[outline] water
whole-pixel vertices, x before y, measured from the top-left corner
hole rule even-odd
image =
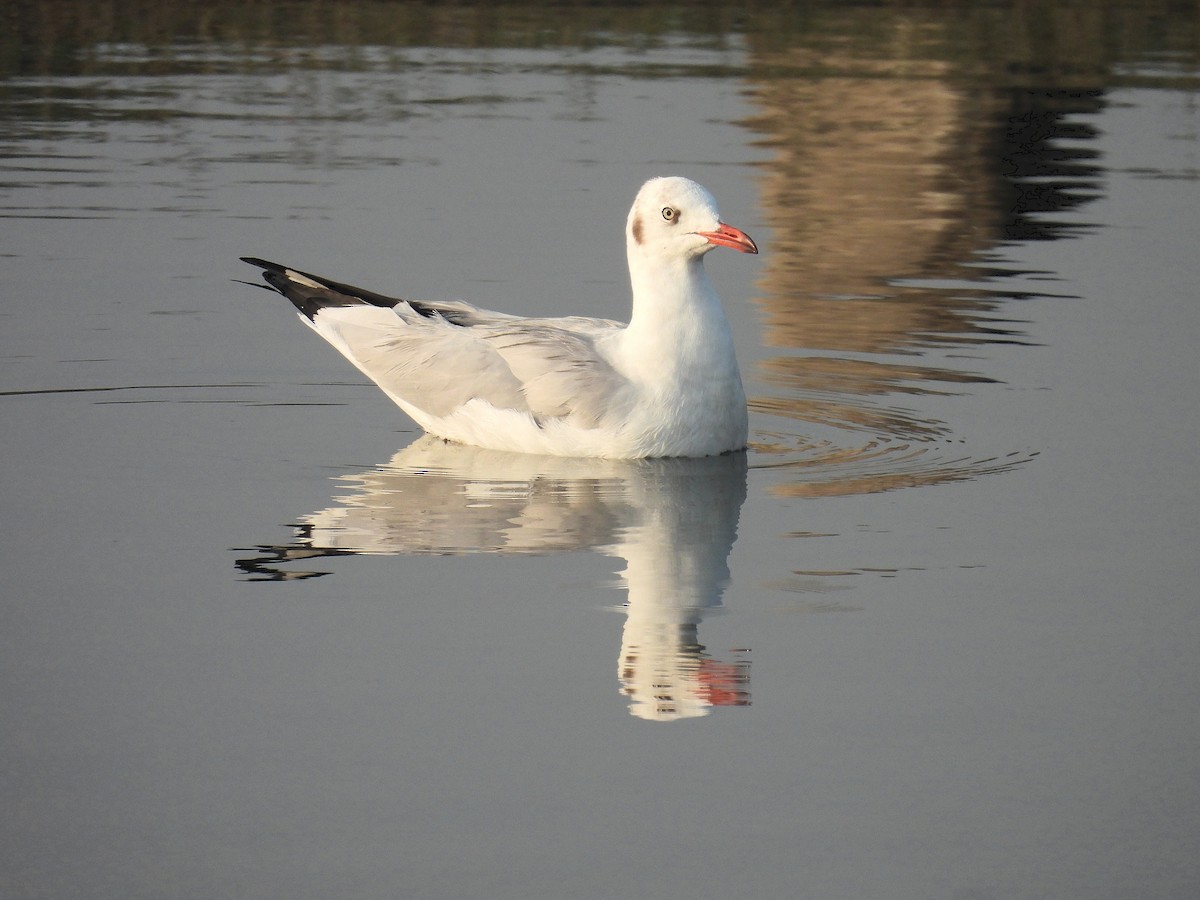
[[[1200,229],[1195,17],[1126,6],[945,11],[817,6],[771,15],[672,9],[543,11],[301,4],[99,15],[106,7],[22,7],[0,85],[3,226],[0,398],[4,416],[3,838],[0,895],[18,897],[1192,897],[1200,890],[1196,553],[1198,392],[1195,236]],[[668,171],[696,177],[764,250],[758,259],[714,252],[707,265],[729,307],[751,404],[753,447],[727,459],[625,463],[517,457],[431,443],[268,294],[240,285],[249,253],[413,297],[460,297],[521,314],[626,315],[623,218],[641,180]]]

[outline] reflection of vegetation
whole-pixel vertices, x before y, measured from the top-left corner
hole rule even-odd
[[[1157,0],[1017,0],[981,4],[963,0],[915,10],[904,0],[865,3],[825,2],[614,4],[569,3],[553,4],[313,2],[267,2],[168,0],[13,0],[0,33],[0,74],[94,74],[109,68],[88,50],[102,44],[132,44],[159,50],[223,44],[263,47],[330,46],[508,48],[625,46],[650,50],[667,35],[681,35],[716,45],[737,34],[762,53],[803,46],[808,55],[791,61],[787,74],[832,74],[839,60],[864,50],[872,59],[933,60],[950,64],[962,74],[1021,82],[1030,72],[1042,83],[1071,85],[1152,51],[1193,56],[1200,41],[1200,11],[1194,3]],[[229,64],[182,52],[152,55],[145,63],[160,71],[211,71]],[[269,66],[272,60],[241,53],[239,66]]]
[[[591,47],[609,43],[653,47],[656,35],[689,31],[716,39],[735,30],[737,14],[732,11],[688,9],[668,5],[562,6],[452,3],[296,2],[173,2],[166,0],[44,0],[35,2],[16,1],[15,25],[0,37],[0,70],[12,73],[92,73],[107,70],[103,62],[89,58],[88,51],[98,45],[134,44],[153,50],[179,51],[155,56],[151,68],[158,71],[208,71],[228,65],[229,60],[215,60],[186,52],[197,45],[269,48],[324,47],[417,47],[492,48]],[[237,65],[246,68],[270,67],[273,60],[240,52]],[[353,65],[352,58],[342,57],[337,65]]]
[[[1129,5],[1046,3],[887,11],[876,17],[861,9],[808,8],[808,30],[779,29],[749,32],[749,79],[757,113],[749,122],[773,156],[761,166],[760,197],[771,238],[759,289],[767,343],[779,352],[759,367],[769,394],[752,397],[751,408],[762,416],[834,430],[832,440],[795,435],[786,423],[755,432],[761,466],[786,470],[791,480],[774,488],[794,497],[866,492],[968,479],[1022,465],[1033,453],[984,460],[946,451],[955,431],[912,397],[957,391],[992,379],[963,369],[954,349],[1028,341],[1003,309],[1024,296],[1002,285],[1007,274],[995,255],[1004,242],[1055,239],[1079,232],[1078,208],[1096,196],[1101,172],[1089,143],[1095,132],[1075,117],[1099,111],[1113,82],[1146,75],[1132,64],[1166,36],[1125,22],[1136,11]],[[939,350],[944,364],[912,365],[912,357]]]
[[[1159,0],[1020,0],[983,3],[961,0],[915,7],[902,3],[861,3],[803,2],[772,5],[772,12],[756,11],[745,31],[756,49],[767,54],[802,46],[811,52],[806,61],[796,61],[791,68],[802,65],[809,75],[837,75],[847,65],[859,75],[862,69],[852,59],[896,63],[886,74],[921,75],[911,64],[923,60],[950,65],[958,78],[1013,85],[1035,83],[1068,86],[1093,83],[1097,75],[1111,75],[1114,66],[1154,54],[1174,54],[1193,59],[1200,44],[1200,11],[1194,3]]]

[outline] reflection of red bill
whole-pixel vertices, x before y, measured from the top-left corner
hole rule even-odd
[[[744,688],[749,682],[749,663],[725,663],[705,658],[700,660],[696,679],[701,685],[700,696],[714,706],[751,706],[750,692]]]

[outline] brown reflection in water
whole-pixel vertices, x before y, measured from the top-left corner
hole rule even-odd
[[[1086,149],[1056,144],[1058,138],[1087,139],[1087,129],[1063,130],[1062,113],[1099,106],[1099,91],[1076,85],[1067,91],[1033,91],[965,77],[959,65],[929,50],[953,42],[945,19],[916,24],[906,16],[894,15],[866,37],[779,46],[778,40],[751,45],[750,94],[759,112],[746,123],[773,152],[759,179],[762,210],[773,234],[759,286],[766,345],[781,351],[761,363],[760,374],[773,393],[750,399],[754,411],[794,422],[813,423],[843,430],[833,441],[806,440],[782,422],[775,433],[758,433],[757,451],[778,457],[765,464],[805,470],[804,483],[779,487],[786,494],[855,493],[967,478],[1017,464],[1017,460],[944,458],[929,444],[949,435],[952,428],[923,412],[918,395],[956,392],[994,379],[981,372],[916,359],[937,350],[1027,340],[1012,324],[1000,321],[1000,304],[1016,294],[997,291],[989,282],[988,258],[1003,240],[1059,237],[1054,225],[1038,222],[1036,212],[1069,210],[1089,199],[1077,189],[1097,172]],[[872,435],[864,443],[846,439],[846,431]]]
[[[774,159],[766,165],[760,182],[763,207],[775,238],[761,285],[769,326],[766,338],[773,346],[803,346],[869,352],[887,351],[910,341],[913,334],[969,328],[962,311],[951,304],[915,303],[887,288],[886,280],[962,271],[953,265],[986,243],[998,216],[976,197],[982,159],[963,134],[965,97],[942,81],[864,73],[863,77],[776,79],[756,84],[753,96],[763,111],[749,124],[768,135],[762,142],[774,150]],[[944,68],[929,62],[927,70]]]

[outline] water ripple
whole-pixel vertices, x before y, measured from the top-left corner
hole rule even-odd
[[[785,433],[759,432],[752,447],[756,454],[750,468],[783,472],[789,480],[772,485],[771,492],[783,497],[826,497],[885,492],[904,488],[966,481],[1013,470],[1027,463],[1039,454],[1036,450],[1012,451],[999,456],[976,457],[964,452],[961,441],[941,440],[924,443],[878,435],[857,443],[825,439],[813,440]]]

